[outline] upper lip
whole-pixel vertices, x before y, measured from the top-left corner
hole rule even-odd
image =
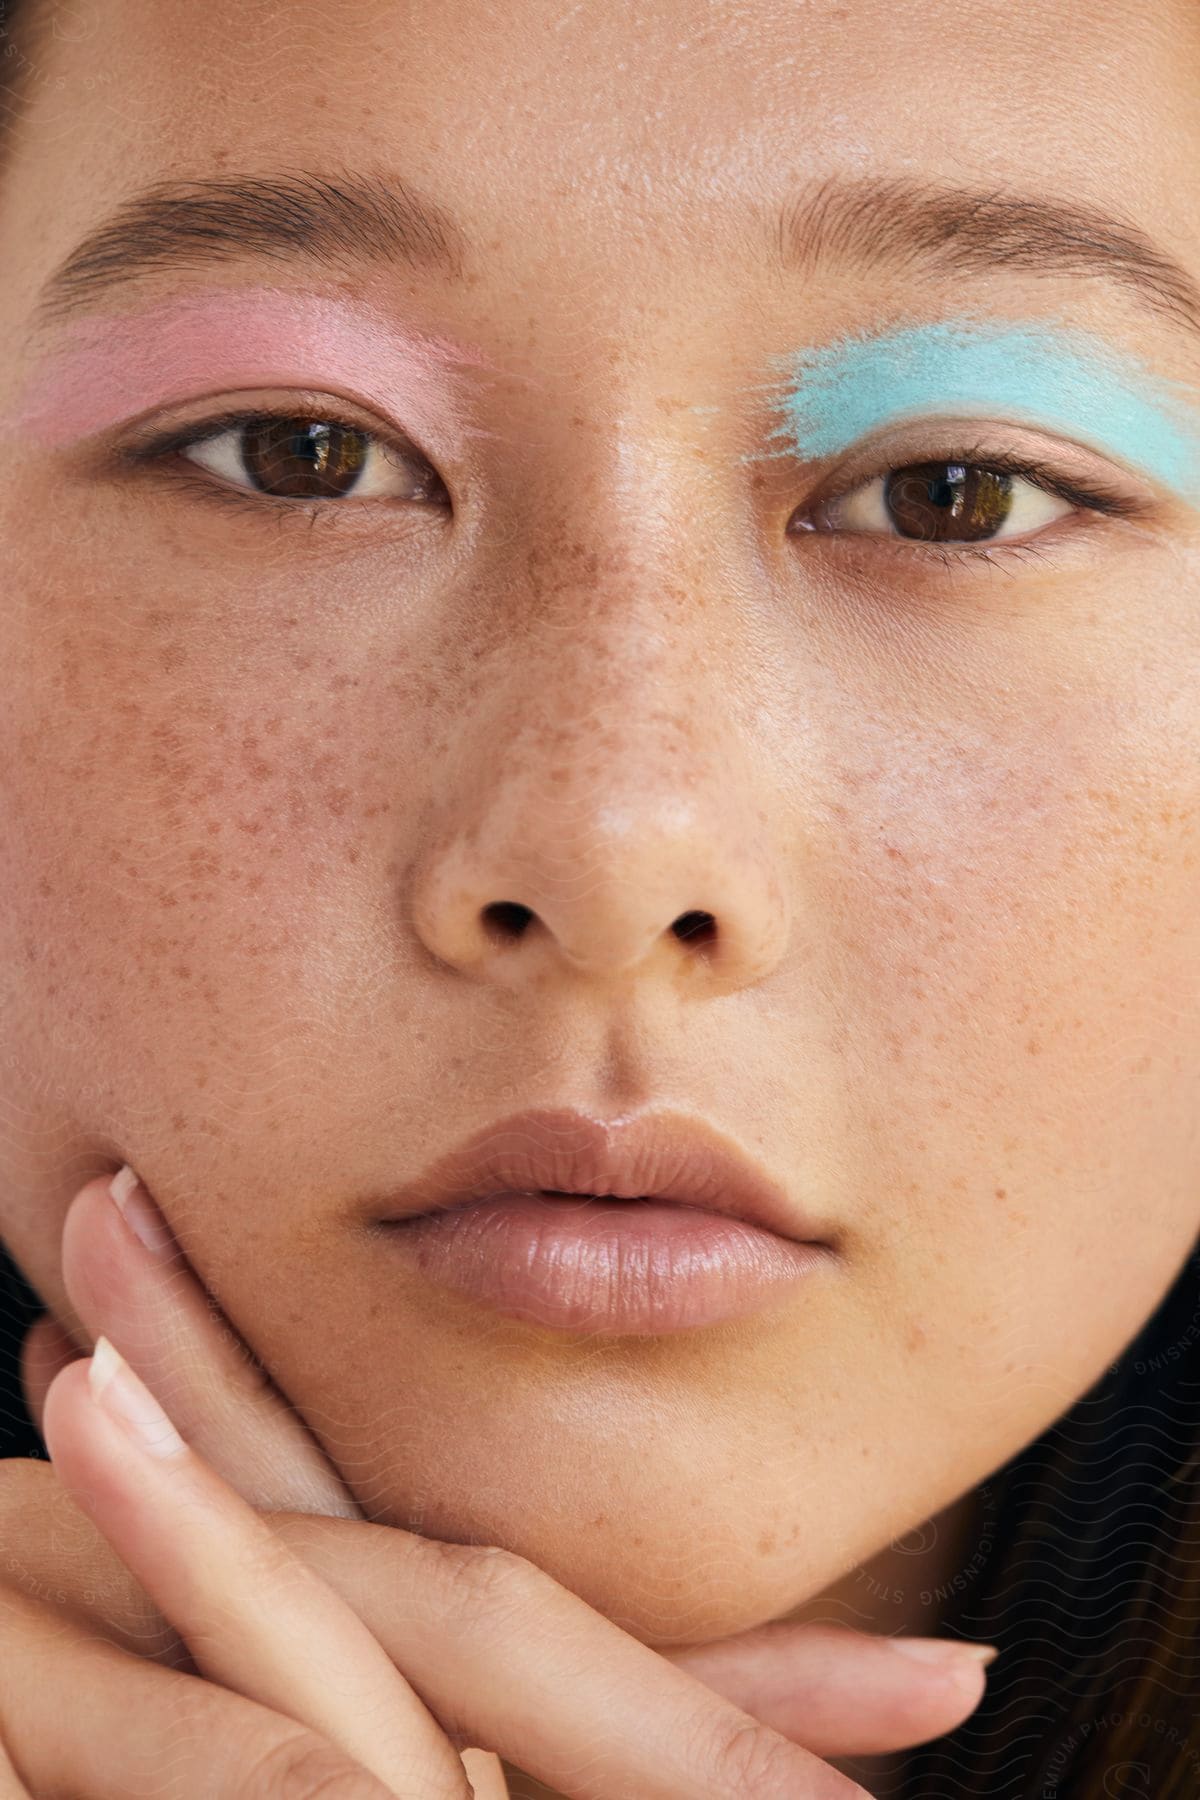
[[[650,1199],[695,1207],[741,1219],[796,1241],[822,1241],[825,1234],[799,1211],[784,1188],[740,1148],[704,1121],[678,1112],[657,1111],[617,1120],[598,1119],[571,1108],[528,1110],[491,1123],[440,1157],[390,1199],[385,1217],[394,1220],[443,1210],[502,1193],[556,1190],[570,1194]]]

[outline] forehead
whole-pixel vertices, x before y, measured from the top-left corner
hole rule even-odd
[[[49,279],[129,197],[177,184],[368,173],[416,193],[444,219],[455,268],[339,247],[314,271],[241,244],[233,277],[305,282],[480,347],[523,382],[561,381],[565,396],[629,390],[641,369],[688,379],[715,396],[761,381],[761,351],[899,320],[971,309],[1033,317],[1060,300],[1072,320],[1194,381],[1200,357],[1194,277],[1200,272],[1200,19],[1193,0],[1162,0],[1151,21],[1123,0],[1013,0],[1003,8],[940,8],[921,0],[504,0],[340,0],[337,9],[280,8],[269,0],[109,0],[48,47],[19,145],[27,178],[0,184],[19,269],[0,302],[23,343]],[[912,220],[825,202],[826,188],[915,182],[967,194],[967,208]],[[1018,221],[1014,233],[982,204],[990,196],[1073,203],[1082,222]],[[140,283],[149,297],[221,279],[225,270],[164,263]],[[1138,295],[1135,261],[1181,263],[1183,274],[1149,273],[1167,300]],[[1099,257],[1072,253],[1085,238],[1103,240]]]
[[[73,163],[79,212],[147,177],[324,160],[397,166],[454,210],[494,258],[517,236],[564,244],[603,267],[634,216],[701,243],[755,205],[777,200],[797,181],[829,174],[880,172],[1029,185],[1034,175],[1080,200],[1124,204],[1190,230],[1198,203],[1190,176],[1200,129],[1200,18],[1193,1],[1010,0],[1001,8],[933,6],[922,0],[613,0],[597,5],[559,0],[340,0],[337,8],[281,8],[265,0],[109,0],[43,54],[66,78],[38,103],[71,107],[71,128],[54,136]],[[545,233],[548,208],[561,228]]]

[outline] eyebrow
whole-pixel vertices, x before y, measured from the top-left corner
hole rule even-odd
[[[345,275],[348,263],[380,261],[438,273],[454,281],[462,280],[468,252],[464,233],[447,211],[394,177],[368,172],[331,177],[302,171],[273,175],[245,175],[185,181],[161,181],[126,200],[112,216],[90,231],[56,268],[42,287],[34,312],[34,329],[89,311],[108,292],[163,269],[203,268],[258,256],[287,261],[309,261]]]
[[[1007,190],[932,183],[909,177],[830,178],[784,207],[775,220],[774,257],[779,269],[808,272],[826,257],[876,273],[882,263],[927,274],[969,275],[982,271],[1021,269],[1047,278],[1090,277],[1106,281],[1174,323],[1200,334],[1200,282],[1134,223],[1081,203]]]
[[[35,330],[91,309],[111,290],[163,269],[203,268],[258,256],[327,267],[345,275],[348,263],[382,261],[463,281],[470,262],[466,235],[448,211],[388,173],[348,171],[331,177],[300,171],[158,183],[128,199],[64,258],[43,286],[34,313]],[[1097,277],[1134,296],[1160,316],[1200,334],[1200,283],[1134,224],[1083,204],[993,188],[931,183],[909,178],[830,176],[788,202],[767,220],[765,256],[781,272],[810,272],[824,260],[877,273],[882,265],[932,276],[1022,269],[1043,277]]]

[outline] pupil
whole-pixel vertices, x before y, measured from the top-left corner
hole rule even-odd
[[[899,535],[914,539],[948,542],[984,539],[995,535],[1008,517],[1012,504],[1012,474],[975,465],[926,463],[892,471],[885,480],[884,504]]]
[[[293,419],[269,419],[243,429],[242,460],[247,475],[261,491],[285,497],[335,497],[349,492],[359,477],[367,456],[368,434],[328,422]]]

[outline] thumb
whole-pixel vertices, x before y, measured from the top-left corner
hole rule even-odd
[[[985,1691],[984,1646],[947,1639],[877,1636],[839,1625],[779,1621],[713,1642],[658,1652],[767,1725],[817,1755],[857,1755],[904,1749],[947,1733],[973,1712]],[[914,1646],[932,1646],[932,1661]]]

